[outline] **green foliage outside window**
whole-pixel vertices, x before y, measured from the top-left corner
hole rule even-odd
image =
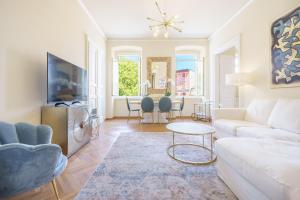
[[[126,59],[122,59],[120,60],[119,61],[119,96],[138,96],[139,92],[138,77],[138,69],[139,65],[138,62],[131,61]]]

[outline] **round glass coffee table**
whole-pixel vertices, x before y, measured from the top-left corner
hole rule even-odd
[[[212,163],[216,160],[216,156],[213,151],[213,134],[215,133],[215,129],[212,127],[208,125],[198,123],[186,122],[180,122],[176,123],[171,123],[166,126],[168,130],[172,131],[173,135],[173,138],[172,145],[168,147],[167,152],[170,157],[178,161],[189,164],[198,165],[204,165]],[[175,150],[175,148],[180,146],[193,146],[195,147],[204,149],[210,153],[210,157],[209,159],[202,162],[196,162],[188,160],[186,160],[176,157]],[[202,145],[200,145],[192,143],[179,143],[175,144],[175,135],[178,134],[183,135],[202,136]],[[210,140],[210,147],[206,147],[205,145],[204,138],[205,136],[209,136]]]

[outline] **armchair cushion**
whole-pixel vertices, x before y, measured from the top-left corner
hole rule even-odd
[[[20,144],[21,143],[31,145],[45,144],[49,144],[51,143],[52,129],[48,126],[44,125],[40,125],[36,126],[25,123],[18,123],[14,126],[16,126],[16,128]]]
[[[19,143],[18,135],[17,134],[16,127],[14,125],[3,122],[0,122],[0,144],[18,143]]]

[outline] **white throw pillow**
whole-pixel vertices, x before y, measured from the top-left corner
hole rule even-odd
[[[276,104],[272,112],[269,120],[268,123],[271,127],[285,130],[293,132],[298,133],[300,134],[300,99],[280,99]]]
[[[245,120],[248,121],[254,122],[266,125],[268,124],[268,120],[273,109],[275,105],[276,101],[277,100],[267,99],[256,99],[252,101],[248,107],[246,113]]]

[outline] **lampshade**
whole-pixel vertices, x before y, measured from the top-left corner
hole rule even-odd
[[[233,73],[231,74],[226,74],[225,79],[225,83],[228,85],[237,86],[241,86],[249,84],[251,81],[251,77],[250,73]]]

